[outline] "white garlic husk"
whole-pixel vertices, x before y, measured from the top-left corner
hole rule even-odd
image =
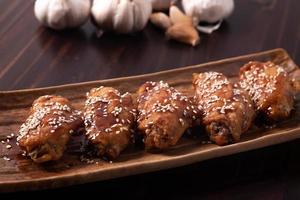
[[[91,11],[94,23],[101,29],[104,31],[111,31],[123,34],[141,31],[146,25],[152,12],[152,6],[150,1],[146,0],[94,0]]]
[[[182,5],[186,14],[190,16],[192,16],[196,23],[198,23],[201,21],[209,22],[210,23],[214,23],[222,20],[226,18],[231,14],[234,9],[234,0],[182,0]]]
[[[153,10],[160,11],[169,9],[171,5],[175,3],[178,0],[150,0],[152,4]]]
[[[60,30],[68,28],[74,28],[78,27],[82,25],[89,19],[90,13],[91,4],[90,0],[36,0],[34,8],[34,12],[36,17],[44,26],[49,27],[53,29]]]

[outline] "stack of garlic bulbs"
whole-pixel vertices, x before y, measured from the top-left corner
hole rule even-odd
[[[95,25],[104,31],[110,31],[120,33],[127,33],[136,32],[142,30],[147,23],[152,12],[152,3],[148,0],[95,0],[91,4],[91,0],[36,0],[34,10],[36,18],[45,26],[58,30],[69,28],[75,28],[80,26],[86,22],[91,15]]]

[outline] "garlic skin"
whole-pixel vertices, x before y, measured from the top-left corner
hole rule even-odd
[[[178,0],[150,0],[152,4],[153,10],[160,11],[169,9],[171,5],[175,3]]]
[[[34,12],[36,17],[44,26],[49,27],[56,30],[60,30],[68,28],[75,28],[80,26],[84,24],[88,20],[90,13],[91,4],[90,0],[36,0],[34,7]]]
[[[184,10],[187,15],[192,17],[195,22],[195,23],[199,23],[201,21],[212,23],[219,21],[226,18],[231,14],[234,9],[234,0],[182,0],[182,5]]]
[[[91,11],[94,23],[101,29],[105,31],[112,31],[118,33],[125,34],[140,31],[145,27],[147,23],[152,12],[152,6],[150,1],[146,0],[94,0]]]

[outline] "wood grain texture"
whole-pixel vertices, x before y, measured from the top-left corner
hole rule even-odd
[[[197,64],[229,57],[281,47],[285,48],[296,63],[300,64],[300,28],[297,21],[300,17],[300,0],[238,0],[233,15],[229,17],[219,30],[211,35],[202,34],[202,42],[198,47],[194,48],[171,41],[166,41],[162,33],[149,24],[143,32],[130,36],[118,36],[108,35],[102,39],[95,38],[95,28],[89,23],[79,30],[63,32],[56,32],[40,27],[33,15],[33,0],[24,1],[18,0],[0,0],[0,90],[22,89],[48,86],[133,75],[154,72],[189,65]],[[294,141],[262,149],[210,160],[179,168],[129,177],[60,189],[55,191],[79,194],[86,192],[108,193],[113,198],[126,197],[136,199],[152,199],[157,198],[188,199],[300,199],[299,185],[300,179],[300,147],[300,140]],[[36,196],[45,195],[53,195],[53,190],[39,192]],[[28,193],[21,193],[22,197]]]
[[[0,171],[0,191],[7,191],[30,190],[53,188],[108,179],[176,167],[190,164],[212,158],[219,157],[263,147],[292,140],[300,137],[300,122],[298,105],[299,101],[296,98],[296,110],[288,120],[282,122],[272,129],[266,129],[263,127],[252,127],[251,130],[242,136],[241,142],[223,147],[220,147],[214,144],[201,144],[203,139],[184,138],[174,147],[170,150],[162,153],[147,153],[143,149],[133,146],[126,151],[117,159],[112,163],[100,160],[97,160],[98,164],[89,164],[80,161],[82,138],[81,136],[74,137],[68,148],[67,152],[61,160],[54,162],[43,164],[35,164],[31,160],[20,155],[20,149],[15,145],[15,141],[8,142],[14,147],[7,150],[5,144],[1,146],[0,153],[1,158],[5,156],[10,157],[10,161],[0,159],[0,165],[3,166]],[[237,80],[239,69],[243,64],[252,60],[263,61],[271,61],[284,67],[287,71],[291,73],[298,68],[285,51],[279,49],[271,51],[214,62],[200,65],[177,69],[145,75],[82,83],[47,88],[12,91],[0,93],[0,111],[6,115],[0,116],[0,139],[5,140],[8,135],[12,133],[16,134],[21,124],[25,119],[33,101],[41,95],[48,94],[58,94],[70,99],[72,104],[77,108],[82,110],[84,105],[85,95],[92,87],[107,86],[115,87],[123,93],[128,91],[133,93],[136,92],[139,86],[146,81],[156,81],[163,80],[189,96],[193,96],[192,82],[191,84],[192,73],[197,73],[211,70],[221,72],[228,76],[232,81]],[[193,130],[191,134],[204,136],[198,130]]]
[[[195,48],[173,41],[167,41],[161,31],[149,24],[146,29],[142,32],[131,35],[105,35],[101,38],[96,38],[96,29],[90,22],[79,29],[59,32],[44,28],[39,25],[33,14],[33,0],[25,1],[21,3],[17,0],[3,0],[0,17],[0,90],[22,89],[88,81],[148,73],[184,66],[197,64],[219,59],[241,55],[280,47],[286,49],[297,63],[300,62],[299,56],[300,52],[299,48],[300,27],[293,24],[298,15],[299,1],[295,0],[281,1],[277,0],[271,1],[253,0],[236,2],[236,9],[232,16],[226,20],[221,29],[211,35],[202,34],[201,44]]]

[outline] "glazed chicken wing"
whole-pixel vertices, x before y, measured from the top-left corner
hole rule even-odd
[[[86,134],[91,143],[96,147],[97,152],[99,156],[104,157],[109,159],[113,159],[117,157],[120,153],[123,150],[127,147],[130,142],[132,134],[131,134],[134,123],[135,122],[136,112],[133,101],[132,96],[128,93],[121,95],[119,91],[113,88],[109,87],[101,87],[92,89],[87,95],[87,99],[85,105],[85,118]]]
[[[225,145],[230,143],[239,141],[241,134],[250,128],[254,115],[254,111],[251,99],[248,94],[244,91],[236,84],[231,83],[223,74],[215,72],[205,72],[207,73],[193,74],[193,83],[195,91],[195,98],[201,108],[202,107],[204,114],[203,123],[209,136],[212,141],[219,145]]]
[[[300,93],[300,69],[298,69],[296,70],[291,73],[289,79],[290,77],[290,82],[294,91],[295,95],[296,94]]]
[[[254,102],[255,108],[258,114],[262,116],[268,121],[277,121],[284,118],[288,117],[290,113],[293,108],[294,100],[294,90],[290,83],[289,78],[287,73],[282,67],[275,64],[271,62],[249,62],[243,66],[240,70],[240,83],[241,87],[248,91],[251,97]]]
[[[169,86],[168,84],[161,81],[162,82],[147,82],[140,87],[138,91],[138,128],[144,136],[145,149],[165,149],[176,144],[187,128],[191,126],[193,121],[199,118],[200,113],[197,107],[193,105],[193,102],[175,89]]]
[[[62,157],[63,153],[70,138],[72,132],[78,128],[83,124],[81,113],[73,108],[72,107],[67,99],[60,96],[45,95],[41,97],[34,101],[30,114],[26,121],[21,127],[19,131],[19,135],[17,139],[19,145],[21,149],[25,150],[34,162],[40,163],[52,160],[57,160]]]

